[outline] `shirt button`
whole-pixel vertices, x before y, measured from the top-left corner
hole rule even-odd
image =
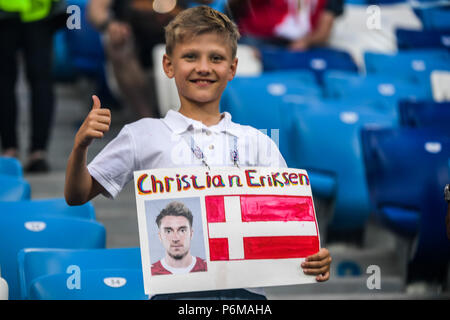
[[[207,130],[206,133],[207,136],[210,136],[211,135],[211,131]]]
[[[209,148],[211,150],[215,149],[214,148],[214,145],[210,145]]]

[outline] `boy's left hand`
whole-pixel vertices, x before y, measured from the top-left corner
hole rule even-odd
[[[328,249],[322,247],[319,252],[313,255],[307,257],[301,265],[303,270],[306,275],[317,275],[316,280],[319,282],[327,281],[330,276],[330,267],[332,260]]]

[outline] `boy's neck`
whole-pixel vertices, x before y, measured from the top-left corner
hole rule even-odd
[[[202,122],[206,126],[212,126],[218,124],[221,120],[223,116],[221,114],[218,106],[200,106],[186,105],[182,105],[179,110],[180,113],[185,116],[194,120]]]

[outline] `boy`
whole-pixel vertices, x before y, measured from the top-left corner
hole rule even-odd
[[[228,82],[235,76],[238,61],[236,57],[237,41],[240,35],[235,25],[224,15],[206,6],[201,6],[182,11],[166,28],[166,53],[163,58],[163,67],[167,77],[175,79],[180,101],[179,112],[169,111],[164,119],[154,119],[146,118],[125,126],[116,138],[107,145],[87,167],[86,162],[87,148],[94,138],[102,138],[104,133],[109,129],[111,118],[109,110],[101,108],[99,99],[93,95],[93,108],[80,128],[76,135],[73,149],[67,164],[65,189],[66,200],[71,206],[84,203],[101,193],[108,197],[115,197],[129,181],[133,179],[133,171],[155,168],[198,166],[255,166],[286,167],[286,164],[274,142],[260,131],[248,126],[242,126],[232,122],[230,114],[219,112],[220,98]],[[318,281],[328,281],[331,258],[327,249],[322,248],[318,253],[309,257],[302,265],[305,274],[316,275]],[[185,297],[230,297],[228,289],[213,292],[166,295],[159,295],[170,298]],[[256,299],[263,297],[261,290],[251,288],[252,292],[242,289],[233,291],[233,298]]]

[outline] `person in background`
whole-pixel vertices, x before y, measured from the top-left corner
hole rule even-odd
[[[229,0],[228,5],[229,13],[237,23],[242,37],[241,42],[258,47],[261,45],[273,45],[285,47],[291,50],[306,50],[312,47],[321,46],[326,44],[330,36],[335,19],[343,13],[343,0],[271,0],[267,1],[251,0]]]
[[[18,115],[18,104],[16,94],[16,85],[19,67],[19,52],[21,53],[25,64],[26,77],[31,91],[31,132],[28,160],[25,166],[25,171],[29,173],[47,172],[50,168],[47,159],[46,153],[50,136],[53,119],[55,102],[53,89],[52,70],[53,35],[58,28],[64,26],[66,18],[65,1],[42,0],[40,6],[34,6],[31,1],[0,1],[0,134],[3,156],[19,158],[19,140],[17,127]]]

